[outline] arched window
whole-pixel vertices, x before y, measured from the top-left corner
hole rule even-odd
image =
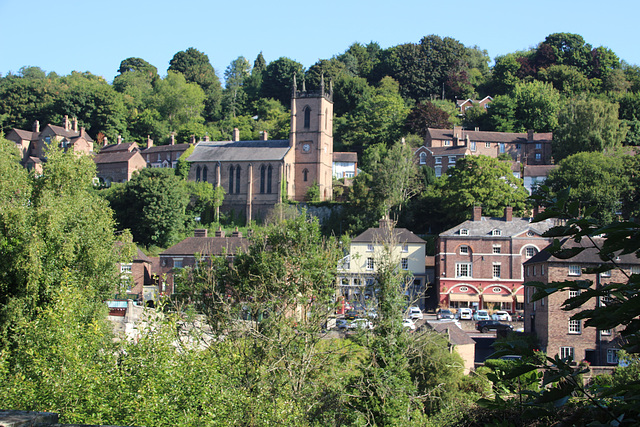
[[[265,179],[266,169],[264,165],[262,165],[260,169],[260,194],[264,194],[265,192]]]
[[[239,165],[237,165],[236,168],[236,172],[235,189],[235,193],[238,194],[240,193],[240,181],[241,169]]]
[[[307,106],[305,106],[303,112],[304,110],[304,128],[306,129],[310,128],[310,119],[311,111],[309,107]]]
[[[309,173],[308,169],[305,169],[302,171],[303,175],[303,181],[308,181],[308,173]]]
[[[419,159],[420,159],[419,161],[421,165],[427,164],[426,163],[426,157],[427,157],[426,153],[422,152],[421,154],[420,152]]]
[[[196,182],[199,182],[201,178],[201,169],[199,165],[198,165],[196,169]]]
[[[273,169],[271,165],[269,165],[267,169],[267,181],[266,192],[267,194],[271,194],[272,190],[272,173]]]
[[[208,176],[208,170],[207,166],[204,166],[203,169],[202,176],[202,180],[205,182],[207,182]]]
[[[229,169],[229,194],[233,194],[234,184],[234,168],[232,164]]]

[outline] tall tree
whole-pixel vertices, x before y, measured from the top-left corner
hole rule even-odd
[[[594,99],[583,99],[575,100],[560,112],[558,128],[554,131],[553,144],[554,159],[560,160],[572,154],[582,151],[602,151],[620,146],[626,136],[627,128],[618,117],[618,105],[594,98]]]
[[[409,132],[425,137],[428,128],[447,129],[452,127],[449,114],[432,103],[427,101],[416,104],[407,117],[405,126]]]
[[[300,79],[303,75],[304,71],[303,65],[287,57],[282,57],[269,63],[266,68],[263,74],[263,80],[261,90],[261,96],[267,98],[272,98],[277,100],[283,104],[286,108],[290,108],[293,82],[294,75],[298,77],[298,84],[301,84]]]
[[[223,102],[226,113],[234,117],[239,113],[244,111],[244,106],[247,97],[244,91],[244,86],[246,79],[250,76],[251,66],[248,60],[241,56],[231,62],[227,68],[224,75],[225,79],[225,88],[223,94]]]
[[[204,101],[206,96],[202,89],[195,83],[188,83],[182,74],[170,71],[164,80],[158,81],[156,88],[156,101],[157,109],[163,117],[170,125],[172,130],[177,130],[182,125],[192,121],[198,122],[202,120],[201,114],[204,107]]]

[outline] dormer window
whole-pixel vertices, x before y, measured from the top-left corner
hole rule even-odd
[[[451,146],[451,141],[449,140],[444,140],[444,146]]]
[[[469,235],[469,230],[467,229],[460,229],[459,234],[462,235],[466,236]]]
[[[501,236],[501,230],[499,229],[494,229],[493,231],[492,229],[491,235],[494,236]]]

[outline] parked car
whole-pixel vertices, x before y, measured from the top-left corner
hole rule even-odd
[[[422,320],[423,318],[423,313],[420,308],[416,306],[413,306],[408,309],[409,318],[416,320]]]
[[[478,310],[474,313],[473,318],[473,319],[477,321],[486,320],[491,320],[491,318],[487,310]]]
[[[511,322],[512,321],[512,317],[511,316],[507,311],[504,311],[500,310],[502,311],[497,311],[492,315],[492,319],[494,320]]]
[[[412,319],[403,319],[402,326],[407,328],[411,330],[415,330],[416,328],[415,324]]]
[[[520,311],[516,312],[516,321],[524,321],[524,313]]]
[[[513,330],[512,325],[502,323],[496,320],[481,320],[476,323],[476,329],[482,333],[487,332],[491,330],[495,330],[496,332],[501,331],[505,331],[503,330],[509,331]]]
[[[448,309],[439,309],[436,314],[436,318],[439,320],[444,319],[454,319],[454,316],[452,312]]]
[[[457,317],[461,320],[472,320],[473,316],[473,310],[470,308],[460,308],[457,313]]]
[[[345,319],[350,320],[355,320],[357,317],[358,319],[358,312],[355,310],[351,310],[346,313],[345,314]]]
[[[357,319],[352,322],[354,328],[359,329],[373,329],[374,327],[372,322],[366,319]]]

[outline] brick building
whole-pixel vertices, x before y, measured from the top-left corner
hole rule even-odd
[[[572,357],[575,361],[586,360],[594,365],[617,364],[617,352],[620,346],[617,330],[598,330],[592,327],[585,328],[582,320],[571,320],[570,317],[582,310],[563,311],[561,307],[565,300],[578,294],[578,291],[564,291],[555,293],[538,301],[531,301],[535,288],[526,285],[525,300],[525,331],[536,335],[542,350],[550,356]],[[525,262],[525,280],[546,283],[568,281],[588,281],[595,287],[612,282],[626,282],[627,278],[619,268],[598,274],[587,274],[583,269],[597,267],[604,263],[587,239],[583,239],[581,244],[568,239],[563,242],[563,247],[567,248],[582,245],[587,248],[575,257],[568,259],[558,259],[545,250]],[[617,256],[616,263],[626,274],[640,274],[640,260],[633,254]],[[581,308],[592,309],[598,304],[606,304],[606,298],[599,301],[591,300]],[[600,242],[596,239],[598,247]]]
[[[125,182],[130,180],[134,172],[145,168],[147,164],[140,152],[138,145],[134,142],[130,143],[121,143],[119,138],[118,143],[103,146],[99,153],[95,155],[94,160],[96,164],[96,176],[103,185],[110,186],[112,182]]]
[[[553,225],[551,220],[536,223],[532,223],[529,218],[512,218],[512,208],[507,207],[503,218],[495,218],[483,217],[481,207],[474,207],[472,218],[440,234],[436,244],[436,271],[435,284],[439,292],[439,307],[455,309],[465,307],[494,310],[519,311],[524,309],[524,286],[523,263],[549,244],[549,239],[541,235]]]

